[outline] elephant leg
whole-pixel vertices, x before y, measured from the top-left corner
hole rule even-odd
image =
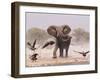
[[[57,58],[56,51],[57,53],[58,46],[55,46],[53,54],[53,58]]]
[[[59,48],[60,50],[60,57],[63,57],[63,48]]]
[[[69,47],[67,47],[66,50],[66,55],[64,56],[68,57],[68,51]]]
[[[68,52],[71,40],[71,38],[68,42],[68,44],[66,48],[66,55],[64,56],[68,57]]]

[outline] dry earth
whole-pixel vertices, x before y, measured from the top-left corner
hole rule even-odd
[[[54,46],[53,45],[51,49],[51,47],[43,49],[40,48],[36,50],[35,53],[38,53],[39,55],[37,61],[32,61],[30,58],[30,57],[34,52],[29,49],[27,46],[26,51],[26,67],[35,67],[39,66],[37,67],[42,66],[48,66],[63,65],[71,65],[76,64],[74,65],[79,64],[89,64],[90,60],[90,53],[86,55],[88,56],[84,57],[80,54],[73,51],[75,50],[78,51],[88,51],[89,49],[89,44],[82,44],[80,45],[70,45],[69,51],[69,55],[66,59],[66,57],[62,58],[59,58],[59,50],[57,51],[57,55],[58,57],[55,59],[52,58],[53,54],[53,50]]]

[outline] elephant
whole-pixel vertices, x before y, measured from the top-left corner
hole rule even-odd
[[[56,42],[55,47],[53,53],[53,58],[57,58],[56,51],[57,53],[58,47],[60,52],[59,58],[60,57],[64,57],[63,52],[64,49],[66,52],[65,57],[68,57],[68,54],[69,46],[71,42],[71,38],[73,38],[68,34],[71,32],[71,28],[67,25],[63,25],[59,26],[52,25],[47,28],[47,33],[52,36],[56,38]]]

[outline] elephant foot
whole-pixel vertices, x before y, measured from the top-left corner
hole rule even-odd
[[[69,56],[64,56],[67,58]]]
[[[53,59],[56,59],[58,57],[54,56]]]
[[[68,54],[66,54],[65,57],[68,57]]]
[[[65,56],[61,55],[62,56],[58,56],[62,58]]]

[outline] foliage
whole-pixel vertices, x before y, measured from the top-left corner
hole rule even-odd
[[[74,29],[72,35],[74,36],[75,40],[76,41],[81,42],[85,41],[83,42],[88,42],[89,40],[89,32],[86,32],[84,29],[80,28],[76,28],[78,29]]]
[[[45,30],[38,28],[34,28],[36,27],[29,29],[26,33],[26,40],[32,43],[36,38],[37,42],[37,43],[41,44],[42,43],[48,39],[49,38],[50,38],[52,37],[48,34],[47,33]]]
[[[46,32],[47,31],[39,28],[34,27],[34,28],[29,29],[26,33],[26,42],[28,42],[28,41],[32,43],[33,43],[36,38],[38,44],[42,44],[49,40],[53,40],[55,38],[51,36]],[[73,30],[71,36],[72,34],[72,43],[76,43],[80,42],[84,43],[82,42],[89,42],[89,32],[87,32],[83,29],[81,28],[77,28]]]

